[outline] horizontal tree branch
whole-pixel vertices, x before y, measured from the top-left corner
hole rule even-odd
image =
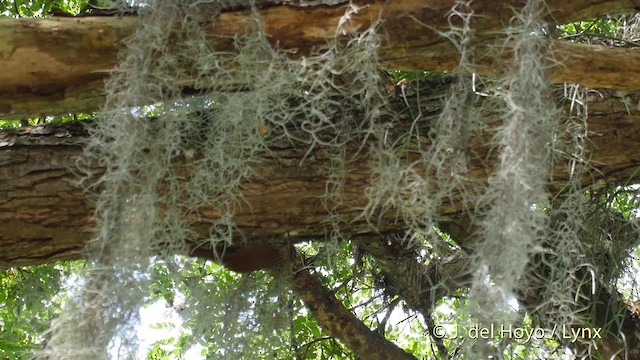
[[[104,81],[116,64],[125,39],[134,32],[136,21],[135,17],[86,17],[78,18],[16,19],[0,18],[0,37],[4,42],[0,51],[0,118],[23,118],[60,114],[97,111],[104,102]],[[448,14],[455,0],[362,0],[354,2],[358,8],[341,29],[353,33],[367,29],[374,21],[383,20],[378,32],[383,35],[379,55],[381,69],[454,71],[458,65],[458,53],[449,41],[439,33],[449,30]],[[630,90],[640,89],[640,79],[637,75],[637,65],[640,61],[640,49],[623,49],[555,41],[552,47],[557,64],[550,64],[551,80],[557,83],[577,83],[591,87]],[[336,30],[345,12],[345,4],[332,7],[325,6],[313,7],[273,6],[259,9],[261,26],[271,43],[281,49],[290,50],[293,56],[307,55],[326,46],[336,35]],[[503,29],[513,15],[512,9],[521,5],[517,0],[478,0],[473,2],[474,14],[472,24],[478,47],[476,72],[493,77],[505,66],[495,62],[496,44],[501,46]],[[547,21],[551,24],[558,24],[636,9],[640,9],[640,0],[575,1],[547,0]],[[223,12],[206,30],[214,49],[227,52],[235,50],[233,40],[236,35],[256,32],[255,18],[248,9]],[[203,21],[211,21],[212,7],[202,6]],[[193,79],[184,79],[185,88],[194,85]],[[508,49],[502,56],[508,60]]]
[[[82,257],[82,249],[92,236],[94,199],[77,186],[75,160],[81,153],[87,135],[81,122],[70,123],[0,132],[0,267],[31,264]],[[239,232],[238,238],[249,243],[259,243],[274,237],[281,238],[285,235],[293,240],[324,239],[328,214],[322,201],[328,179],[324,170],[330,167],[330,157],[319,148],[307,154],[307,147],[295,147],[288,143],[274,149],[255,166],[256,177],[243,186],[243,202],[235,209],[234,220]],[[584,184],[618,184],[640,180],[640,110],[628,104],[637,104],[640,99],[637,94],[623,99],[612,94],[593,94],[589,104],[589,137],[586,144],[592,170],[584,178]],[[368,201],[364,191],[371,183],[372,172],[366,152],[360,152],[357,158],[347,164],[344,207],[337,209],[341,217],[347,221],[348,227],[340,230],[348,237],[371,235],[376,237],[381,232],[405,230],[407,225],[397,219],[394,210],[384,212],[372,226],[362,214]],[[495,164],[496,152],[491,150],[491,126],[500,123],[495,114],[486,114],[484,120],[488,128],[474,135],[470,142],[469,176],[482,187]],[[446,83],[439,79],[420,84],[420,104],[423,114],[436,113],[440,105],[439,95],[446,91]],[[561,189],[568,177],[566,159],[559,158],[555,164],[552,189]],[[464,204],[453,202],[443,205],[439,212],[444,218],[461,210]],[[206,219],[215,220],[222,214],[215,209],[203,208],[199,213]],[[194,230],[206,238],[210,227],[203,223],[194,225]],[[394,127],[410,127],[411,119],[396,120]],[[402,106],[405,100],[399,97],[394,101]],[[98,175],[103,169],[95,168]]]

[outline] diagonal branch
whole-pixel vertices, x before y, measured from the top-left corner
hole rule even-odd
[[[221,262],[228,266],[231,260],[231,269],[235,271],[246,272],[262,269],[268,270],[276,279],[290,284],[323,329],[332,337],[341,341],[362,359],[379,360],[416,360],[416,358],[368,327],[348,310],[343,305],[330,291],[325,288],[317,277],[312,274],[300,255],[296,254],[294,247],[285,247],[285,249],[277,249],[269,244],[236,249],[229,259],[222,257]],[[220,261],[211,249],[199,248],[192,251],[190,255],[213,261]],[[261,256],[270,256],[269,266],[256,267],[248,269],[249,264],[242,264],[245,260],[250,262]],[[244,259],[236,258],[236,254]]]
[[[294,261],[291,265],[291,272],[274,272],[275,276],[291,281],[291,285],[324,330],[330,335],[340,340],[362,359],[375,360],[416,360],[414,356],[406,352],[376,332],[371,330],[349,311],[343,305],[332,293],[323,286],[319,279],[306,268],[300,257],[296,256]]]

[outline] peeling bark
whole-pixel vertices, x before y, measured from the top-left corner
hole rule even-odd
[[[117,57],[123,41],[135,30],[135,17],[87,17],[83,18],[0,19],[0,69],[0,118],[22,118],[48,115],[97,111],[104,102],[104,81],[117,62]],[[368,28],[374,20],[383,19],[379,32],[384,37],[379,52],[381,67],[385,69],[454,71],[458,65],[458,54],[448,41],[436,32],[448,30],[448,12],[454,4],[453,0],[364,0],[355,2],[360,8],[343,27],[347,32],[355,32]],[[550,68],[551,80],[557,83],[577,83],[592,87],[631,90],[640,89],[640,79],[637,75],[637,65],[640,61],[640,49],[619,49],[602,46],[575,44],[556,41],[553,46],[554,56],[559,63]],[[270,42],[282,49],[291,50],[292,56],[302,56],[324,47],[336,34],[336,28],[345,11],[345,5],[301,8],[281,5],[259,9],[261,24]],[[500,73],[505,65],[495,62],[495,53],[507,49],[502,58],[508,61],[509,51],[501,39],[503,24],[508,24],[513,12],[507,9],[520,7],[518,0],[491,1],[483,0],[473,2],[474,11],[473,26],[477,45],[477,73],[490,76]],[[558,24],[640,8],[640,0],[576,1],[547,0],[549,13],[546,19],[550,24]],[[233,39],[236,35],[256,32],[255,19],[247,9],[223,12],[207,30],[213,48],[225,52],[234,51]],[[203,21],[210,21],[211,8],[203,5]],[[193,86],[193,80],[184,79],[185,87]]]

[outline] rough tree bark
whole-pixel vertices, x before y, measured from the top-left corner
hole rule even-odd
[[[61,125],[20,129],[0,132],[0,266],[25,265],[79,257],[84,246],[91,236],[93,205],[92,199],[73,183],[78,182],[75,159],[81,153],[86,134],[82,122]],[[324,238],[326,213],[320,199],[325,190],[325,174],[328,158],[321,150],[305,157],[306,149],[285,145],[271,150],[279,159],[267,157],[255,167],[257,178],[244,186],[243,196],[247,203],[237,208],[235,220],[243,238],[250,242],[259,242],[269,238],[287,237],[298,240]],[[585,179],[585,183],[621,183],[640,179],[640,110],[631,104],[638,104],[638,95],[621,98],[611,93],[593,94],[589,108],[589,124],[590,137],[587,145],[593,168]],[[363,192],[370,182],[371,171],[365,154],[349,165],[345,202],[349,207],[341,209],[342,215],[351,221],[345,235],[355,236],[402,229],[404,225],[396,220],[392,211],[381,216],[376,230],[360,215],[367,202]],[[475,134],[471,142],[470,176],[483,183],[491,172],[496,154],[489,149],[490,130]],[[440,80],[422,86],[421,103],[425,114],[439,107],[438,96],[448,86]],[[552,187],[559,190],[568,177],[565,163],[561,159],[556,164]],[[443,215],[451,215],[460,210],[460,204],[445,204],[441,210]],[[206,218],[215,219],[221,214],[214,209],[202,209],[201,214]],[[495,124],[499,121],[487,113],[486,124]],[[204,235],[208,234],[208,226],[194,229]],[[398,97],[395,101],[398,106],[403,106],[404,100]]]
[[[115,65],[124,39],[135,30],[135,17],[88,17],[84,18],[0,19],[0,36],[3,40],[0,53],[0,118],[25,118],[67,113],[90,112],[99,109],[104,100],[104,81]],[[449,26],[447,15],[455,0],[370,0],[354,2],[359,8],[343,28],[350,32],[366,29],[374,21],[381,19],[380,33],[384,34],[379,53],[382,69],[454,71],[458,65],[458,54],[447,39],[443,38],[437,31],[447,31]],[[550,70],[552,82],[579,83],[586,86],[624,90],[640,90],[640,78],[635,74],[640,60],[640,49],[622,49],[557,41],[552,45],[557,62]],[[260,21],[269,41],[281,48],[295,51],[295,56],[307,55],[323,46],[336,35],[336,29],[345,11],[345,4],[332,7],[308,7],[276,6],[260,9]],[[510,9],[521,3],[516,0],[483,0],[473,2],[474,15],[472,23],[478,46],[476,57],[478,63],[477,72],[484,75],[495,75],[505,67],[493,61],[496,51],[505,51],[504,57],[508,58],[508,46],[500,36],[513,13]],[[640,8],[640,0],[575,1],[547,0],[547,21],[551,24],[560,24]],[[223,12],[208,28],[212,46],[219,51],[234,51],[233,36],[256,32],[255,19],[248,10]],[[204,21],[211,21],[211,9],[204,5],[201,12]],[[185,87],[194,82],[184,78]]]

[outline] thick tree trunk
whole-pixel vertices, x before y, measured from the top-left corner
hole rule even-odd
[[[86,135],[81,122],[0,132],[0,266],[24,265],[81,257],[83,247],[91,237],[93,206],[93,198],[74,185],[77,181],[75,160],[81,152]],[[234,219],[242,236],[250,242],[260,242],[267,239],[285,235],[292,240],[324,238],[327,213],[320,199],[325,191],[326,175],[323,170],[328,166],[328,156],[319,150],[307,155],[307,148],[294,148],[289,145],[272,149],[278,159],[267,157],[255,168],[257,175],[254,180],[244,186],[243,196],[247,203],[238,207]],[[585,179],[585,184],[598,183],[621,183],[640,180],[640,109],[625,104],[638,104],[639,96],[622,99],[607,93],[592,99],[590,104],[588,154],[591,158],[592,170]],[[350,162],[345,186],[347,207],[340,209],[342,216],[349,220],[349,229],[343,229],[347,236],[374,234],[378,231],[401,230],[407,226],[396,220],[394,211],[388,211],[377,220],[375,229],[361,216],[363,207],[367,204],[365,189],[370,184],[371,172],[364,151],[356,161]],[[486,131],[475,135],[471,142],[470,175],[482,185],[490,173],[496,157],[495,151],[490,152],[491,131]],[[552,189],[560,189],[567,178],[566,164],[560,159],[555,165]],[[420,86],[434,93],[430,95],[423,93],[420,99],[434,98],[443,91],[442,80]],[[442,215],[453,214],[460,210],[461,203],[445,204],[441,209]],[[201,215],[213,220],[221,214],[214,209],[202,209]],[[428,102],[421,100],[421,105],[432,110],[438,106],[438,100]],[[205,225],[195,229],[204,235],[209,233]],[[498,120],[489,116],[484,120],[489,124],[496,124]]]
[[[104,101],[104,81],[117,62],[118,51],[123,47],[123,40],[135,30],[135,17],[92,18],[0,19],[0,36],[4,43],[0,49],[0,117],[17,119],[67,113],[90,112],[99,109]],[[355,2],[359,7],[342,29],[354,33],[368,28],[372,22],[381,19],[379,33],[384,35],[379,52],[381,67],[387,69],[453,71],[458,65],[458,54],[448,41],[436,32],[449,30],[448,14],[455,0],[371,0]],[[558,63],[550,69],[552,82],[580,83],[585,86],[623,90],[640,90],[640,79],[637,75],[637,65],[640,61],[640,50],[584,45],[558,41],[553,44],[554,55]],[[295,56],[305,55],[323,47],[334,37],[347,5],[330,7],[311,7],[275,6],[259,9],[261,25],[270,41],[282,49],[295,50]],[[504,65],[494,62],[497,49],[508,49],[501,39],[504,24],[508,24],[513,13],[510,9],[519,7],[522,2],[514,0],[484,0],[473,2],[474,16],[472,22],[478,48],[476,56],[478,73],[490,76],[500,72]],[[640,0],[575,1],[547,0],[548,23],[557,24],[640,8]],[[226,11],[207,29],[213,48],[222,51],[234,51],[234,35],[256,32],[255,20],[249,10]],[[203,21],[211,21],[212,8],[202,5]],[[509,54],[507,50],[502,56],[508,61]],[[194,82],[184,79],[185,87]]]

